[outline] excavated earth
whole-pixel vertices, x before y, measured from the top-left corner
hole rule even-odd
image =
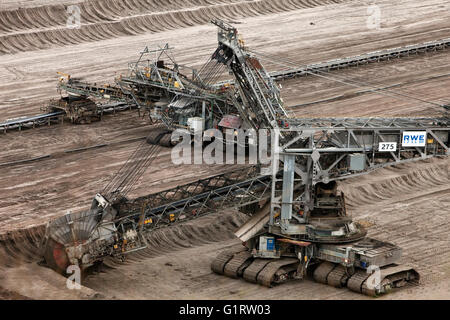
[[[135,60],[146,45],[153,47],[169,42],[174,48],[173,53],[179,63],[199,68],[213,51],[217,42],[217,28],[207,23],[213,16],[235,23],[251,50],[273,59],[262,59],[267,69],[271,71],[389,48],[450,37],[450,5],[448,1],[428,0],[375,1],[381,11],[380,29],[370,29],[367,24],[369,1],[333,0],[203,0],[193,1],[119,0],[72,1],[40,0],[16,1],[4,0],[0,6],[0,121],[40,113],[40,107],[50,98],[59,97],[55,89],[58,71],[99,83],[113,82],[114,77],[126,72],[127,62]],[[151,128],[146,120],[132,110],[112,116],[106,116],[102,122],[77,126],[68,124],[0,134],[0,245],[0,299],[156,299],[184,299],[363,299],[367,298],[344,289],[336,289],[307,280],[295,281],[270,289],[213,274],[209,268],[210,262],[220,250],[240,245],[233,233],[246,219],[245,215],[233,210],[218,212],[191,222],[155,232],[148,249],[131,255],[125,262],[109,260],[99,269],[87,277],[81,290],[67,290],[65,278],[40,265],[39,245],[46,223],[52,218],[88,207],[92,196],[105,185]],[[423,276],[420,284],[387,295],[381,299],[450,299],[449,203],[450,183],[448,159],[434,159],[417,163],[382,169],[368,175],[343,181],[339,187],[345,192],[349,211],[355,219],[366,224],[372,237],[393,242],[404,249],[402,262],[413,264]],[[443,112],[436,104],[449,104],[450,50],[331,72],[327,77],[356,81],[358,86],[350,86],[321,77],[310,76],[282,81],[282,96],[288,107],[297,117],[326,116],[437,116]],[[170,149],[164,148],[143,176],[131,197],[152,193],[232,169],[234,166],[172,165]],[[80,29],[66,29],[68,5],[79,5],[82,25]],[[370,92],[375,87],[391,90],[376,93]],[[93,146],[98,148],[72,152],[77,149]]]

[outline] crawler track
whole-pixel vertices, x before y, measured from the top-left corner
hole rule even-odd
[[[248,282],[255,283],[268,287],[285,282],[291,278],[298,264],[298,260],[293,258],[269,259],[254,259],[248,250],[244,251],[240,250],[234,253],[228,251],[222,252],[211,262],[211,270],[216,273],[224,275],[231,278],[237,278],[241,277]]]
[[[339,288],[348,287],[349,290],[369,296],[374,297],[390,292],[393,288],[400,288],[408,284],[417,284],[420,278],[419,274],[413,268],[406,266],[391,265],[381,268],[379,280],[379,285],[372,279],[371,274],[363,270],[357,269],[356,272],[334,263],[326,262],[322,262],[313,270],[313,279],[317,282]],[[216,273],[232,278],[237,278],[242,277],[245,281],[261,285],[267,287],[272,287],[287,281],[293,279],[299,263],[298,259],[292,258],[268,259],[253,258],[250,252],[238,250],[234,254],[230,251],[221,252],[211,263],[211,270]]]

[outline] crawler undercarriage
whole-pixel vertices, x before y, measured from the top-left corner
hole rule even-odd
[[[169,147],[169,148],[175,145],[171,138],[172,138],[172,131],[168,129],[167,128],[166,126],[162,124],[157,124],[148,135],[146,140],[148,144],[156,145],[160,145],[164,147]]]
[[[417,271],[409,266],[402,266],[390,262],[395,259],[389,259],[389,264],[374,269],[362,268],[361,260],[353,262],[356,264],[332,262],[315,257],[303,257],[307,262],[308,266],[307,273],[303,274],[304,265],[298,257],[283,256],[277,259],[263,258],[255,258],[247,247],[233,251],[223,251],[212,261],[211,268],[215,273],[232,278],[243,278],[246,282],[256,283],[267,287],[271,287],[292,280],[299,280],[307,276],[317,282],[339,288],[346,287],[352,291],[374,297],[388,292],[395,288],[399,288],[409,284],[418,283],[420,277]],[[360,257],[372,261],[389,256],[394,257],[399,257],[400,248],[389,243],[382,242],[368,238],[355,243],[347,244],[341,248],[349,248],[353,252],[359,252]],[[340,250],[333,251],[326,245],[314,244],[314,251],[320,252],[328,251],[337,255]]]
[[[338,192],[336,182],[326,184],[319,183],[314,189],[315,207],[307,217],[302,210],[286,227],[280,215],[276,212],[268,212],[268,206],[264,206],[235,233],[245,246],[235,251],[227,251],[220,253],[212,263],[211,268],[215,273],[234,278],[242,278],[246,281],[269,287],[291,280],[298,280],[308,276],[317,282],[339,288],[346,287],[353,291],[370,296],[377,296],[388,292],[392,289],[404,286],[408,283],[417,283],[420,277],[417,271],[409,266],[402,266],[397,264],[402,252],[401,248],[393,244],[366,237],[367,232],[361,224],[354,222],[347,214],[344,195]],[[260,223],[267,221],[263,229],[259,228]]]

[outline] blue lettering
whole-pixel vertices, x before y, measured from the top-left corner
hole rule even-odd
[[[415,145],[422,144],[422,146],[425,142],[425,134],[405,134],[403,137],[403,143],[406,144],[411,144]]]

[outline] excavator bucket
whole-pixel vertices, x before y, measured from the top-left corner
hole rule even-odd
[[[66,271],[70,264],[70,262],[64,245],[55,241],[51,238],[47,240],[44,249],[44,258],[47,266],[59,273],[64,275]]]
[[[69,213],[49,223],[46,228],[46,231],[43,242],[43,253],[46,264],[59,273],[64,274],[69,266],[77,262],[72,260],[69,257],[68,247],[75,248],[86,243],[90,238],[98,223],[96,214],[90,210],[85,212],[75,213]]]

